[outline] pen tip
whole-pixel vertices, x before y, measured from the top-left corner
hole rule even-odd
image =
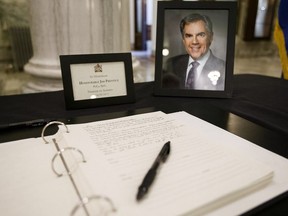
[[[138,195],[140,194],[137,194],[136,199],[138,201],[140,201],[142,198],[143,197]]]
[[[145,189],[144,191],[143,188],[139,188],[139,190],[136,197],[136,200],[139,201],[143,198],[146,193]]]
[[[136,200],[139,201],[143,198],[144,194],[142,193],[138,193],[136,197]]]

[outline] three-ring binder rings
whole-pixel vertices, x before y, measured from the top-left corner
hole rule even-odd
[[[53,157],[51,163],[53,172],[59,177],[62,177],[66,172],[79,199],[79,203],[73,208],[70,215],[73,216],[77,214],[77,211],[83,211],[84,215],[88,216],[93,215],[108,215],[112,212],[116,212],[116,209],[113,204],[113,203],[108,197],[96,195],[90,196],[83,196],[73,176],[73,171],[70,166],[67,162],[65,155],[64,157],[64,152],[69,151],[73,151],[81,155],[81,161],[85,163],[86,161],[83,152],[79,149],[72,147],[68,147],[60,148],[59,144],[56,139],[57,138],[52,138],[52,141],[55,146],[57,151]],[[52,121],[45,126],[42,131],[41,136],[45,144],[50,144],[47,140],[44,135],[47,128],[51,125],[56,124],[62,125],[66,128],[66,133],[69,133],[68,127],[64,123],[57,121]],[[62,164],[64,168],[64,172],[60,172],[56,170],[56,159],[59,155]],[[95,202],[94,209],[91,207],[94,200]],[[104,206],[103,202],[106,202]],[[96,205],[96,210],[95,208]]]
[[[4,175],[0,179],[0,214],[5,216],[28,215],[85,215],[124,215],[142,216],[151,215],[239,215],[282,193],[288,189],[288,175],[282,169],[288,169],[287,160],[204,121],[183,112],[167,114],[160,112],[154,112],[115,119],[81,124],[66,125],[59,121],[50,122],[43,128],[41,137],[0,144],[0,167]],[[157,168],[157,176],[140,202],[135,199],[139,185],[150,168],[163,145],[170,140],[171,150],[167,163]],[[52,125],[57,125],[59,129],[56,134],[47,136],[47,129]]]

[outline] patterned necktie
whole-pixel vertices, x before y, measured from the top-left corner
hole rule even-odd
[[[195,61],[190,64],[192,64],[192,68],[189,70],[188,77],[186,83],[186,88],[193,89],[194,87],[194,83],[195,77],[197,70],[198,65],[199,67],[199,62]]]

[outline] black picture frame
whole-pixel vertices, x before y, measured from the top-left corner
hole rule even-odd
[[[91,108],[99,106],[111,105],[116,104],[131,103],[135,101],[135,94],[133,76],[131,53],[106,53],[104,54],[90,54],[68,55],[60,55],[60,61],[64,92],[66,109],[72,109]]]
[[[154,94],[161,96],[173,96],[196,97],[209,97],[228,98],[232,96],[232,83],[234,64],[235,35],[236,31],[237,2],[211,2],[199,1],[195,2],[181,1],[158,1],[157,16],[157,25],[155,67],[155,77]],[[168,65],[172,62],[173,57],[187,54],[184,48],[180,28],[180,22],[182,18],[192,13],[198,13],[210,17],[213,25],[213,40],[210,47],[211,53],[224,61],[225,68],[224,77],[221,75],[223,79],[222,86],[216,88],[217,84],[217,81],[210,82],[214,85],[210,89],[209,84],[203,86],[199,84],[198,88],[192,89],[188,89],[183,86],[184,79],[188,73],[187,69],[185,69],[185,75],[181,75],[183,78],[176,78],[175,74],[167,72],[169,67]],[[164,51],[169,50],[169,56],[165,55]],[[176,67],[177,73],[180,73],[181,69]],[[188,62],[188,57],[185,66],[187,68]],[[215,75],[214,70],[212,75]],[[218,73],[215,74],[219,77]]]

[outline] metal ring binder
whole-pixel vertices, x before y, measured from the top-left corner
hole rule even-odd
[[[116,208],[114,207],[113,203],[108,197],[102,196],[93,196],[89,197],[84,197],[79,204],[76,205],[71,212],[70,216],[74,216],[77,211],[79,208],[84,206],[85,205],[86,205],[93,200],[104,200],[109,206],[110,204],[111,209],[109,209],[110,211],[108,212],[116,212]],[[103,214],[106,215],[106,213]],[[108,210],[107,208],[106,210]]]
[[[54,162],[57,157],[58,156],[64,152],[64,151],[71,150],[78,152],[81,156],[82,158],[82,162],[85,163],[86,161],[86,160],[83,153],[79,149],[72,147],[68,147],[61,149],[58,151],[57,152],[54,156],[52,160],[52,169],[55,174],[59,177],[63,175],[63,173],[60,173],[56,171],[54,164]],[[72,173],[70,169],[69,170],[68,175],[71,175]]]
[[[86,162],[85,156],[84,155],[82,151],[74,147],[68,147],[62,148],[60,149],[59,145],[55,138],[52,138],[52,140],[57,150],[57,151],[53,157],[51,163],[52,167],[52,171],[59,177],[63,176],[63,173],[59,173],[55,168],[54,163],[57,156],[59,156],[62,162],[70,180],[73,186],[80,201],[79,203],[75,205],[71,212],[71,216],[72,216],[82,207],[85,214],[87,216],[91,215],[87,207],[87,205],[93,201],[93,200],[105,202],[106,205],[110,207],[107,208],[101,208],[101,205],[98,206],[102,213],[99,215],[107,215],[107,212],[115,212],[117,211],[113,203],[108,197],[104,196],[95,195],[87,197],[88,196],[82,196],[79,189],[76,184],[75,180],[63,154],[66,151],[74,151],[80,154],[82,161],[82,162]],[[41,136],[45,144],[46,144],[50,143],[44,138],[45,131],[49,126],[55,124],[59,125],[63,125],[66,129],[66,133],[69,133],[68,127],[62,122],[58,121],[52,121],[47,124],[42,130]]]
[[[44,138],[44,136],[45,130],[51,125],[56,124],[65,126],[67,134],[68,133],[69,133],[68,127],[62,122],[58,121],[52,121],[47,124],[45,126],[42,130],[41,136],[45,143],[46,144],[50,143]]]

